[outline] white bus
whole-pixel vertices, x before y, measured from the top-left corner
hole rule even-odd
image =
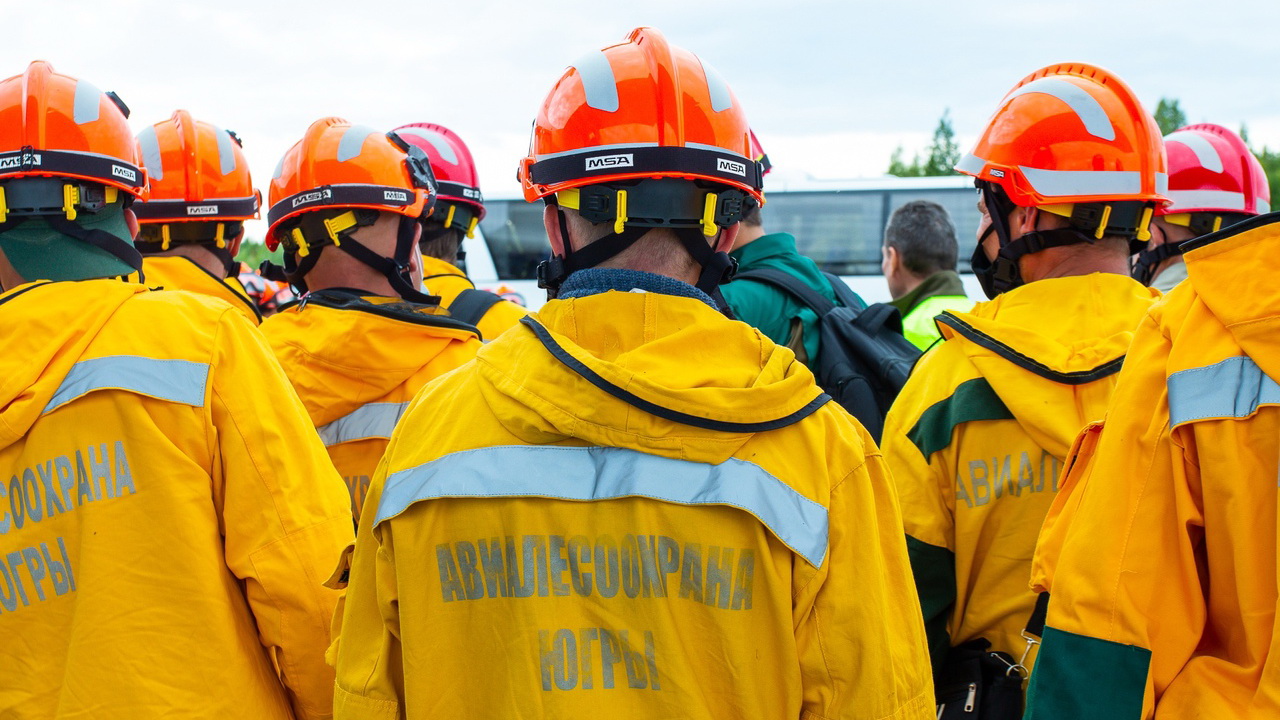
[[[848,181],[786,181],[770,179],[762,218],[766,232],[788,232],[796,237],[800,252],[812,258],[822,269],[839,275],[868,303],[890,299],[880,268],[883,230],[892,211],[907,202],[923,199],[939,203],[950,213],[959,238],[959,268],[970,296],[982,300],[982,291],[969,269],[969,258],[975,245],[979,216],[976,206],[977,198],[971,178],[958,176],[926,178],[883,178]],[[465,241],[467,271],[480,288],[517,293],[527,306],[535,309],[545,303],[545,292],[536,286],[536,267],[550,252],[542,222],[542,203],[527,203],[521,198],[486,199],[487,213],[474,238]]]

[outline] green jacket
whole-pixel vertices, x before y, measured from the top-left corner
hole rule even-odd
[[[941,337],[933,319],[944,311],[967,312],[976,304],[965,295],[963,284],[956,271],[940,271],[929,276],[913,290],[890,303],[902,312],[904,336],[922,350],[926,350]]]
[[[729,283],[721,288],[724,297],[737,318],[755,327],[776,343],[798,351],[800,343],[794,342],[795,324],[800,326],[805,360],[816,358],[819,346],[816,315],[789,294],[763,283],[747,279]],[[794,237],[787,233],[770,233],[731,252],[730,256],[738,260],[740,271],[768,268],[775,268],[794,275],[832,301],[836,301],[833,290],[815,262],[797,251]]]

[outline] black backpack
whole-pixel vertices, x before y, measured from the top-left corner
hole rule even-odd
[[[785,291],[809,308],[818,316],[820,345],[817,357],[809,360],[818,385],[864,425],[878,444],[881,438],[885,416],[922,352],[903,336],[901,315],[896,307],[880,303],[863,308],[859,299],[841,279],[829,273],[824,273],[840,304],[835,304],[791,274],[773,268],[761,268],[737,273],[734,280],[747,279],[765,283]]]
[[[475,289],[466,289],[461,292],[448,307],[449,314],[453,318],[472,325],[477,325],[487,312],[495,305],[504,299],[493,292]]]

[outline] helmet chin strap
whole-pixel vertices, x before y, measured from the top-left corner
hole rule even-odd
[[[1009,217],[1016,206],[996,184],[985,181],[978,181],[991,223],[978,242],[971,260],[972,268],[986,296],[992,300],[1000,294],[1026,284],[1021,272],[1020,261],[1022,257],[1053,247],[1059,247],[1094,240],[1080,230],[1072,227],[1033,231],[1012,239],[1012,230],[1009,225]],[[995,259],[988,258],[982,245],[993,230],[997,233],[1000,246]]]
[[[1134,259],[1131,269],[1131,276],[1146,286],[1150,286],[1155,277],[1157,268],[1166,260],[1182,255],[1179,243],[1166,243],[1158,246],[1140,251]]]
[[[628,225],[619,232],[612,233],[592,242],[581,249],[573,250],[569,238],[568,223],[565,211],[557,205],[556,211],[563,247],[562,254],[553,256],[539,265],[538,272],[539,286],[547,290],[549,299],[557,298],[561,284],[574,272],[597,266],[623,252],[648,232],[658,228]],[[737,267],[737,262],[726,253],[715,251],[702,231],[696,228],[671,228],[693,260],[701,266],[701,272],[694,286],[713,298],[720,310],[728,308],[719,290],[720,285],[731,280]]]
[[[324,218],[314,213],[303,215],[300,223],[289,231],[296,242],[301,234],[302,244],[285,254],[284,277],[302,294],[309,291],[304,277],[315,267],[323,250],[331,245],[382,275],[394,291],[405,301],[428,305],[438,305],[441,298],[421,292],[413,283],[411,277],[411,255],[416,247],[415,236],[419,219],[401,215],[398,223],[395,253],[392,258],[380,255],[354,238],[353,231],[361,227],[372,225],[377,220],[377,211],[354,209],[334,218]]]

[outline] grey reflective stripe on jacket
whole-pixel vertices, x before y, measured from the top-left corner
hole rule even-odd
[[[50,413],[65,404],[94,391],[109,389],[128,391],[166,401],[198,407],[204,406],[209,370],[209,364],[185,360],[148,358],[139,356],[118,355],[85,360],[75,363],[49,401],[43,412]]]
[[[1263,372],[1252,359],[1246,356],[1230,357],[1208,366],[1175,372],[1167,378],[1169,400],[1170,428],[1192,421],[1208,419],[1245,418],[1264,405],[1280,405],[1280,386]]]
[[[344,416],[317,428],[320,436],[326,447],[350,441],[375,438],[386,439],[390,437],[397,423],[407,407],[408,402],[390,403],[369,403]]]
[[[375,517],[375,525],[395,517],[416,503],[435,499],[532,497],[584,501],[596,501],[630,497],[642,497],[683,505],[720,505],[734,507],[753,515],[780,541],[816,568],[824,562],[828,540],[828,511],[755,464],[732,458],[717,465],[666,458],[623,448],[546,446],[498,446],[449,454],[417,467],[398,471],[388,476]]]

